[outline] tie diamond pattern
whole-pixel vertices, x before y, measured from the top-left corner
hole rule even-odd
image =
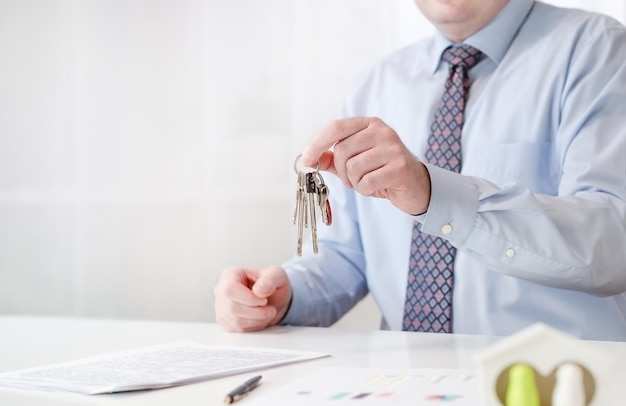
[[[408,331],[439,332],[451,332],[454,259],[456,250],[447,240],[421,232],[419,228],[419,222],[415,222],[413,229],[406,298],[404,311],[403,330]],[[445,85],[444,93],[435,113],[424,161],[451,171],[460,172],[461,166],[461,134],[464,121],[464,112],[466,99],[469,88],[468,70],[482,59],[483,54],[475,48],[465,45],[446,48],[442,55],[442,59],[450,64],[449,75]]]

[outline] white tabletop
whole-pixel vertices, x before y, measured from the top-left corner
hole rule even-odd
[[[347,330],[332,328],[279,327],[256,333],[227,333],[215,324],[167,322],[0,316],[0,372],[60,362],[122,350],[136,349],[147,346],[185,340],[208,344],[279,348],[330,353],[331,357],[262,370],[263,384],[257,391],[270,391],[325,366],[338,366],[401,369],[422,368],[446,368],[475,369],[474,355],[500,339],[494,337],[360,330]],[[183,386],[157,390],[91,396],[0,388],[0,405],[20,406],[27,405],[200,405],[204,406],[221,404],[224,395],[247,378],[259,374],[255,372]],[[626,343],[597,342],[598,346],[606,348],[621,361],[615,371],[616,382],[626,382]],[[253,397],[254,393],[236,404],[244,406]]]

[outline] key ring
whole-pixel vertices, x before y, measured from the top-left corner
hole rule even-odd
[[[302,154],[298,154],[294,162],[294,166],[293,167],[296,174],[297,174],[301,171],[298,170],[298,165],[297,165],[299,160],[302,156]],[[320,165],[318,160],[317,165],[317,166],[315,170],[316,173],[319,173],[319,169]]]

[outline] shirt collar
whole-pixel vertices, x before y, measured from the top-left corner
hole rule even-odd
[[[480,30],[462,42],[478,49],[497,65],[502,60],[514,37],[520,28],[534,4],[534,0],[509,0],[502,10],[499,12],[493,20]],[[433,73],[439,68],[442,53],[448,47],[455,44],[436,29],[435,36],[433,66]]]

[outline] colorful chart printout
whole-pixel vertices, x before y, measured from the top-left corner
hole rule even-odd
[[[442,369],[417,369],[398,371],[380,371],[363,368],[328,367],[321,369],[310,375],[286,385],[274,391],[255,398],[250,405],[263,406],[293,405],[304,406],[334,405],[338,406],[349,405],[358,406],[381,405],[397,405],[426,406],[442,405],[451,406],[474,406],[478,404],[478,379],[475,371]]]

